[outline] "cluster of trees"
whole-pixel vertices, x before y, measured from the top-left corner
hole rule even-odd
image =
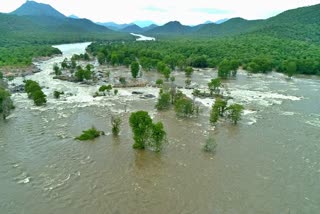
[[[28,66],[32,64],[32,59],[38,57],[49,57],[57,54],[61,54],[60,50],[47,45],[25,45],[21,46],[5,47],[0,47],[0,67],[7,66]]]
[[[32,99],[33,99],[35,105],[38,106],[44,105],[47,101],[46,99],[46,95],[43,92],[40,86],[36,81],[30,80],[26,80],[25,83],[25,92],[27,92],[29,98]]]
[[[226,115],[228,119],[230,119],[235,125],[241,119],[241,115],[244,109],[244,108],[242,105],[238,104],[233,104],[229,106],[227,106],[227,101],[223,99],[219,98],[218,97],[215,101],[214,105],[212,107],[210,114],[210,123],[212,124],[216,124],[218,121],[220,117],[224,117]]]
[[[178,69],[185,72],[189,76],[189,67],[204,68],[218,68],[218,73],[220,78],[225,79],[235,76],[237,69],[241,66],[251,72],[260,72],[264,73],[274,70],[280,72],[294,74],[320,74],[320,62],[318,57],[320,54],[320,46],[301,41],[297,41],[286,39],[281,39],[268,36],[256,35],[243,35],[236,37],[205,39],[179,38],[179,40],[165,40],[153,42],[130,42],[122,43],[118,42],[106,43],[93,43],[87,49],[92,55],[97,56],[100,63],[103,64],[108,63],[112,65],[124,65],[128,66],[134,61],[138,60],[143,69],[147,71],[152,70],[156,70],[166,75],[171,70]]]
[[[143,111],[132,112],[129,119],[129,123],[132,129],[134,142],[135,142],[133,146],[134,149],[143,149],[148,148],[157,152],[159,152],[162,148],[163,144],[166,140],[166,133],[162,122],[154,123],[148,113],[149,112]]]
[[[177,115],[178,116],[185,117],[189,117],[191,116],[199,113],[199,106],[195,104],[193,100],[189,98],[180,91],[178,91],[174,88],[173,87],[169,89],[164,88],[160,90],[159,97],[155,107],[156,107],[156,109],[160,111],[170,109],[172,105]]]
[[[12,109],[14,109],[13,101],[11,100],[10,96],[11,96],[10,92],[9,92],[4,88],[0,87],[0,114],[2,114],[3,119],[5,119],[9,116]],[[2,79],[0,76],[0,80]]]

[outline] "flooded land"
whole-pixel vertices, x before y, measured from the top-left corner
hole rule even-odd
[[[12,95],[16,108],[6,121],[0,119],[0,191],[0,213],[12,214],[19,213],[102,213],[135,213],[140,214],[147,213],[289,213],[318,213],[320,209],[320,139],[320,78],[296,77],[289,80],[283,75],[278,73],[260,74],[248,74],[244,71],[239,71],[236,79],[224,81],[224,93],[232,97],[234,102],[242,104],[245,108],[242,120],[235,126],[228,122],[218,123],[216,128],[209,125],[209,113],[214,100],[196,98],[196,102],[201,103],[199,117],[184,119],[178,118],[174,111],[158,112],[155,108],[159,91],[157,87],[129,88],[119,88],[119,94],[93,98],[94,94],[101,85],[89,85],[52,79],[52,66],[67,57],[84,52],[89,43],[56,45],[64,54],[39,63],[40,72],[24,78],[35,80],[42,86],[48,101],[45,107],[35,107],[32,100],[28,99],[26,93],[16,93]],[[167,132],[168,142],[160,153],[149,151],[139,151],[132,149],[133,142],[131,129],[128,123],[130,113],[138,110],[148,111],[155,121],[162,121]],[[217,75],[216,71],[208,69],[198,69],[192,76],[192,82],[204,89],[209,81]],[[73,139],[82,132],[93,125],[107,134],[92,141],[80,142]],[[119,138],[114,138],[111,133],[110,118],[116,114],[120,114],[123,120]],[[216,154],[203,153],[202,148],[207,136],[214,136],[218,144]],[[127,68],[108,68],[113,70],[110,75],[131,75]],[[143,78],[153,82],[160,77],[153,71],[143,73]],[[176,84],[184,86],[185,76],[184,72],[175,72]],[[53,98],[53,93],[56,89],[66,92],[59,101]],[[134,91],[155,95],[155,98],[141,99],[141,95],[131,93]],[[181,89],[184,93],[192,98],[192,89]],[[17,85],[22,84],[23,78],[17,78],[11,82]]]

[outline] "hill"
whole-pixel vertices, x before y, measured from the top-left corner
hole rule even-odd
[[[179,34],[181,35],[190,33],[192,31],[192,27],[183,25],[179,22],[177,21],[173,21],[167,23],[162,26],[157,27],[146,32],[149,34]]]
[[[46,16],[58,18],[60,18],[62,19],[67,17],[55,9],[51,6],[47,4],[38,3],[33,1],[27,1],[17,9],[15,11],[11,12],[11,14],[21,16]]]
[[[132,33],[141,33],[143,32],[143,28],[142,28],[135,24],[131,24],[133,25],[130,25],[124,28],[119,30],[119,31],[123,32]]]

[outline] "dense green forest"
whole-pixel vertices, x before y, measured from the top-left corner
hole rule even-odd
[[[137,58],[142,67],[146,70],[159,69],[159,65],[164,64],[171,69],[179,68],[181,71],[187,66],[202,68],[210,67],[215,68],[221,66],[227,62],[242,66],[246,69],[253,72],[267,72],[273,70],[280,72],[287,72],[303,74],[320,74],[320,62],[319,58],[320,52],[320,46],[301,41],[275,38],[270,36],[250,35],[243,35],[243,36],[215,39],[184,39],[168,40],[152,42],[137,42],[115,43],[94,43],[89,46],[87,50],[98,58],[99,64],[109,63],[113,65],[128,65]]]

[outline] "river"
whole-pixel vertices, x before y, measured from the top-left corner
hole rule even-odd
[[[212,100],[197,100],[202,103],[200,117],[190,119],[178,119],[172,111],[157,113],[154,108],[157,99],[143,100],[137,95],[131,95],[132,89],[120,89],[117,96],[93,98],[93,93],[100,87],[60,81],[51,79],[52,65],[75,53],[83,53],[88,43],[56,46],[63,51],[63,55],[38,64],[42,72],[26,77],[39,82],[48,96],[47,107],[35,107],[25,93],[14,94],[13,98],[16,108],[7,121],[0,121],[0,213],[12,214],[21,213],[43,214],[64,213],[116,213],[147,213],[281,213],[319,213],[320,207],[320,131],[320,82],[318,78],[304,77],[288,80],[281,74],[273,73],[266,75],[257,74],[249,76],[243,71],[239,72],[237,79],[224,82],[225,87],[236,102],[242,103],[246,108],[242,121],[236,127],[227,122],[219,124],[215,130],[209,125],[208,116]],[[154,119],[163,121],[169,140],[160,154],[149,151],[137,151],[132,149],[132,134],[128,124],[130,112],[141,109],[149,111]],[[98,138],[92,142],[80,142],[72,139],[93,125],[106,132],[106,136]],[[119,139],[114,139],[110,133],[110,119],[112,114],[121,114],[123,122]],[[203,87],[216,74],[209,70],[199,70],[193,74],[192,81]],[[213,135],[218,143],[217,152],[213,155],[202,152],[202,147],[208,135]],[[55,100],[52,95],[54,90],[64,90],[67,94],[60,100]],[[156,95],[159,89],[151,88],[138,88],[137,90]],[[177,84],[184,82],[184,73],[175,73]],[[159,78],[151,73],[145,73],[145,78],[154,79]],[[23,80],[18,78],[13,81],[18,84]],[[187,94],[191,94],[191,90],[183,90]],[[128,112],[124,111],[126,105]]]

